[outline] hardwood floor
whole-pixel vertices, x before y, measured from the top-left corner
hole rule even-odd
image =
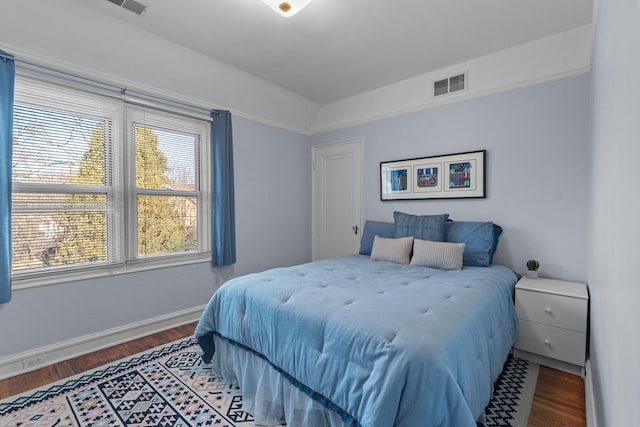
[[[0,381],[0,399],[27,391],[98,367],[152,348],[193,335],[196,323],[191,323],[141,338],[81,356],[30,372]]]
[[[568,373],[541,366],[530,413],[528,427],[552,427],[556,426],[579,427],[586,427],[585,387],[583,378]]]
[[[165,331],[62,362],[11,378],[0,381],[0,400],[83,372],[120,359],[161,345],[172,341],[191,336],[195,326],[195,322]],[[584,382],[580,377],[541,366],[531,409],[528,427],[586,427],[586,416]]]

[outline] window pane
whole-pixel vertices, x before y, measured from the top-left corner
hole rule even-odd
[[[16,104],[14,110],[13,154],[12,171],[14,183],[62,184],[107,185],[106,170],[105,165],[109,158],[104,131],[110,127],[108,120],[72,113]]]
[[[102,262],[107,261],[107,232],[106,195],[74,195],[52,194],[41,195],[31,194],[14,194],[14,207],[12,215],[12,267],[13,271],[47,267]]]
[[[159,129],[146,126],[135,125],[136,160],[136,187],[147,189],[169,189],[187,191],[195,191],[195,170],[197,137],[193,135]]]
[[[149,196],[138,196],[137,201],[138,227],[137,231],[138,249],[138,256],[143,256],[195,251],[197,250],[197,197]]]

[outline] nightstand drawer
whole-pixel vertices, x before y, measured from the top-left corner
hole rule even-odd
[[[519,320],[519,336],[515,348],[545,356],[577,365],[583,366],[585,361],[586,345],[586,334],[579,332],[564,329],[523,320]]]
[[[577,298],[531,291],[520,289],[516,289],[516,309],[519,319],[526,320],[580,332],[586,332],[586,315],[588,302],[584,299]]]

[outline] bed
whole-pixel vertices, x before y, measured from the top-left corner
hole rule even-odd
[[[292,267],[274,269],[233,279],[221,286],[209,301],[194,333],[205,362],[211,362],[214,374],[240,386],[243,396],[243,408],[254,416],[257,425],[324,426],[402,427],[409,426],[475,426],[491,397],[493,383],[501,372],[517,334],[517,320],[513,306],[513,294],[517,276],[504,266],[464,266],[459,270],[446,270],[384,260],[365,254],[318,261]]]

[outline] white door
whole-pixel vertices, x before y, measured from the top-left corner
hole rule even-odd
[[[314,146],[312,150],[312,259],[316,260],[358,253],[361,232],[362,178],[362,163],[363,139]]]

